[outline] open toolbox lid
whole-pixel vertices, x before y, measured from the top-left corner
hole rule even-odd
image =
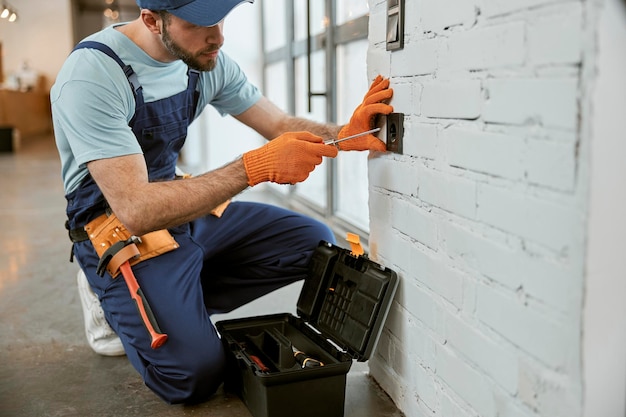
[[[359,255],[330,243],[322,241],[313,254],[309,269],[309,275],[303,286],[297,305],[298,315],[326,338],[345,350],[348,354],[359,361],[366,361],[375,349],[398,284],[397,276],[395,272],[372,261],[364,255]]]

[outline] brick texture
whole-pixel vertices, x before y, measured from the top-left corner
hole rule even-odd
[[[586,180],[586,162],[581,155],[581,102],[585,94],[582,69],[593,42],[589,8],[583,0],[406,0],[405,49],[391,52],[385,50],[386,1],[370,0],[370,48],[368,54],[368,73],[388,75],[396,93],[392,101],[395,111],[405,113],[404,155],[377,155],[369,160],[370,200],[370,256],[398,272],[401,282],[376,353],[370,361],[371,373],[407,416],[484,417],[582,417],[581,330],[585,262]]]

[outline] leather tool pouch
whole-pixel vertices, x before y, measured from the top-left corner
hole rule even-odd
[[[114,278],[120,273],[119,266],[128,259],[131,266],[143,261],[160,255],[178,248],[179,245],[167,229],[163,229],[140,236],[141,242],[136,244],[138,252],[133,250],[124,248],[117,257],[113,257],[107,266],[107,270]],[[109,215],[103,214],[90,222],[84,228],[98,255],[101,259],[106,250],[116,243],[121,241],[125,241],[132,237],[125,227],[114,214]],[[130,248],[135,245],[131,245],[126,248]],[[123,257],[126,259],[119,259]]]

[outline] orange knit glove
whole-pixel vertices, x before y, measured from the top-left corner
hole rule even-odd
[[[393,112],[393,107],[386,103],[393,95],[393,89],[389,88],[389,79],[385,79],[379,75],[373,82],[363,101],[355,110],[348,124],[341,129],[338,135],[339,139],[370,130],[374,127],[375,119],[378,114],[388,114]],[[369,150],[386,151],[386,144],[371,134],[365,136],[344,141],[337,144],[341,150]]]
[[[308,132],[288,132],[278,137],[261,147],[248,152],[243,155],[243,160],[248,180],[248,185],[253,186],[262,182],[269,181],[281,184],[294,184],[305,180],[318,164],[322,163],[322,156],[333,157],[337,156],[338,151],[336,147],[324,144],[322,138]]]

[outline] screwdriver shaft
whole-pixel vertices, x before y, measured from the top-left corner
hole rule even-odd
[[[380,128],[375,128],[364,132],[339,139],[332,139],[324,142],[324,144],[331,145],[333,145],[343,141],[363,136],[374,133],[380,131]]]

